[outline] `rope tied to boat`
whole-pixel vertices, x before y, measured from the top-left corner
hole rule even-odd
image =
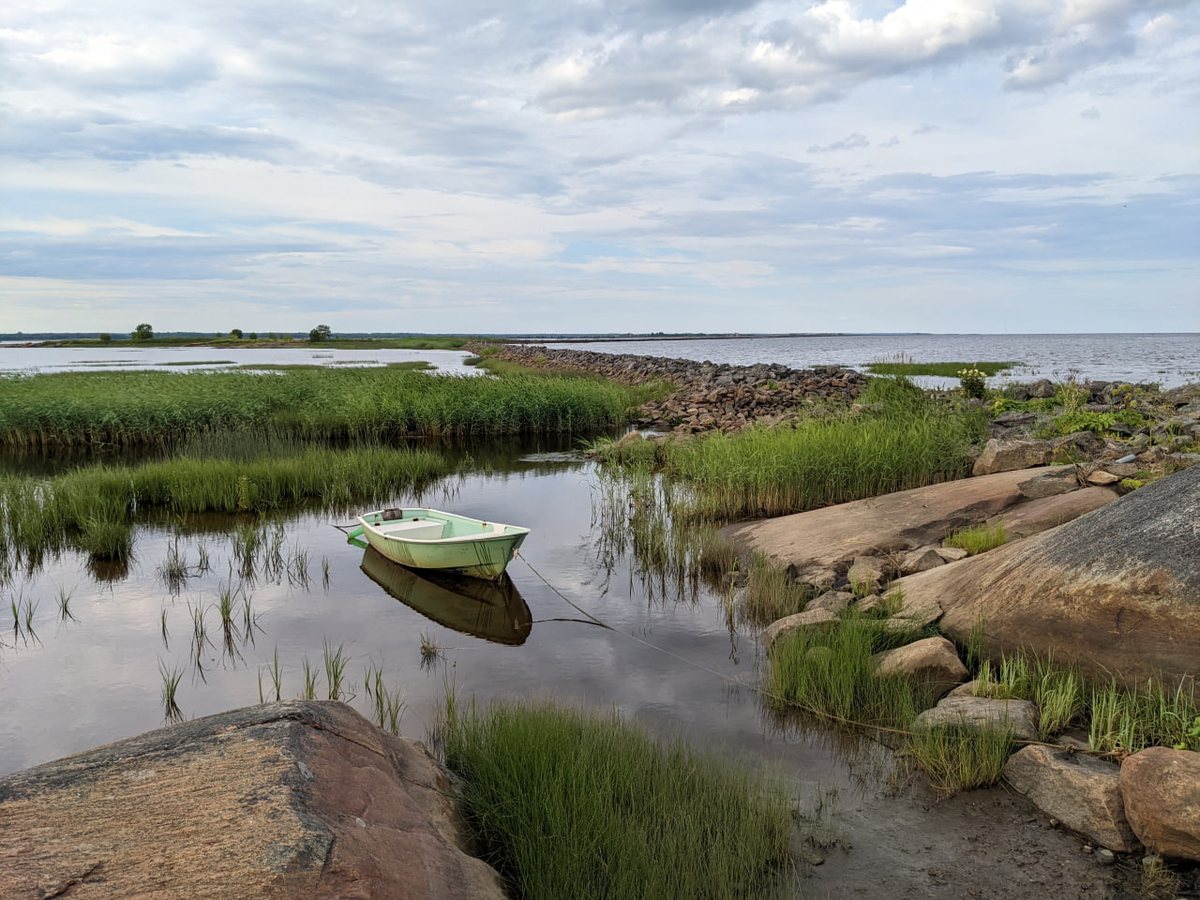
[[[729,684],[748,690],[782,705],[794,708],[827,721],[843,726],[869,730],[878,733],[910,737],[918,734],[916,730],[857,721],[796,699],[784,697],[740,678],[687,658],[635,635],[621,631],[604,622],[574,602],[553,584],[526,558],[515,550],[513,558],[520,558],[538,578],[556,595],[587,618],[592,623],[666,655],[693,668],[715,676]],[[1035,740],[1013,740],[1014,745],[1036,745],[1103,758],[1108,755],[1099,751],[1081,751],[1068,745]]]

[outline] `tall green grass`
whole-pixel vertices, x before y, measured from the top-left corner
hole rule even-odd
[[[771,701],[792,706],[844,724],[907,729],[919,712],[934,703],[915,683],[901,676],[878,677],[871,660],[873,654],[907,644],[919,636],[916,632],[897,628],[887,621],[851,615],[829,630],[789,632],[777,640],[770,653],[770,665],[763,683],[764,692]]]
[[[653,468],[695,487],[695,498],[687,512],[693,517],[725,520],[741,517],[780,515],[917,487],[966,476],[970,470],[969,446],[986,436],[985,414],[981,410],[964,411],[936,402],[904,380],[875,379],[860,399],[867,410],[858,416],[843,415],[809,419],[792,426],[749,429],[735,434],[715,433],[694,439],[613,445],[600,451],[604,462]]]
[[[0,377],[0,446],[19,447],[126,446],[174,445],[188,438],[219,431],[256,429],[313,440],[389,438],[405,435],[452,437],[587,431],[626,421],[637,396],[627,387],[598,379],[524,373],[502,378],[468,378],[384,368],[290,369],[268,373],[234,372],[74,372]]]
[[[182,457],[130,466],[90,465],[48,480],[12,475],[0,477],[0,524],[4,525],[0,543],[5,551],[24,555],[61,547],[69,537],[98,559],[123,558],[128,554],[132,540],[130,528],[136,513],[158,508],[175,514],[263,512],[314,498],[333,508],[356,499],[383,498],[449,472],[450,465],[442,456],[426,451],[363,445],[345,450],[308,446],[288,456],[251,459],[206,459]]]
[[[792,806],[786,797],[746,771],[693,751],[680,741],[663,747],[639,727],[624,722],[616,715],[594,716],[555,705],[495,704],[486,712],[457,712],[451,703],[442,730],[447,765],[463,778],[465,807],[486,859],[507,879],[513,896],[534,900],[605,898],[609,900],[692,900],[760,897],[789,857]]]

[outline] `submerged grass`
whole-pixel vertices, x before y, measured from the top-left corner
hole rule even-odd
[[[244,371],[162,372],[73,372],[0,377],[0,446],[20,447],[123,446],[172,446],[183,440],[207,433],[256,429],[308,439],[388,439],[408,435],[457,437],[594,430],[628,420],[628,409],[637,402],[636,392],[618,384],[597,379],[524,372],[501,378],[469,378],[422,373],[396,367],[359,368],[285,369],[264,374]]]
[[[759,898],[778,870],[788,864],[792,805],[788,798],[749,773],[693,751],[680,741],[665,747],[615,714],[595,716],[556,705],[495,704],[486,712],[458,712],[451,701],[442,729],[447,765],[464,779],[463,800],[486,859],[505,876],[514,895],[528,900],[658,898]]]

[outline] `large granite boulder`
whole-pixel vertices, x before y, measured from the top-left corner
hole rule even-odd
[[[959,562],[905,577],[894,584],[904,592],[905,605],[938,602],[945,611],[939,628],[950,637],[966,644],[977,622],[985,622],[984,651],[993,657],[1022,650],[1053,655],[1057,663],[1078,665],[1089,674],[1106,680],[1115,673],[1132,683],[1162,675],[1171,684],[1194,677],[1200,667],[1200,467],[1193,467],[1136,491],[1064,525]]]
[[[0,778],[0,897],[16,900],[61,896],[92,898],[368,898],[459,900],[503,897],[498,874],[483,862],[464,853],[449,780],[420,743],[387,735],[343,703],[291,700],[252,707],[178,724]]]
[[[1120,787],[1120,767],[1113,763],[1076,753],[1070,753],[1039,744],[1024,747],[1010,757],[1004,769],[1005,780],[1048,815],[1058,819],[1064,826],[1086,837],[1095,844],[1117,852],[1133,852],[1139,849],[1139,843],[1126,817]]]
[[[1164,855],[1200,861],[1200,753],[1175,750],[1163,747],[1151,747],[1127,757],[1121,766],[1120,785],[1126,814],[1134,832],[1148,848]]]

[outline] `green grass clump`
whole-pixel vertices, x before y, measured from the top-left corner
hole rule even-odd
[[[864,367],[874,375],[885,375],[959,377],[960,371],[973,368],[990,377],[1014,367],[1015,363],[1009,362],[977,362],[973,363],[959,362],[919,363],[908,361],[875,361]]]
[[[764,626],[784,617],[801,611],[813,595],[812,589],[793,580],[785,567],[774,565],[760,555],[751,561],[746,574],[746,583],[740,597],[739,614],[740,620],[751,625]]]
[[[456,437],[541,433],[570,433],[597,429],[625,421],[640,395],[624,386],[598,379],[524,373],[502,378],[468,378],[411,371],[402,367],[351,368],[283,369],[265,374],[246,371],[155,372],[74,372],[0,377],[0,446],[31,448],[89,446],[172,446],[199,435],[225,431],[265,431],[308,440],[387,439],[408,435]]]
[[[1005,529],[1002,523],[991,525],[981,524],[956,530],[947,535],[943,542],[944,546],[966,550],[972,556],[993,549],[1006,543],[1007,539]]]
[[[1000,729],[982,729],[959,726],[938,726],[918,730],[908,739],[907,748],[923,771],[929,776],[931,784],[936,790],[951,793],[994,784],[1000,779],[1005,764],[1015,745],[1011,732]]]
[[[1130,690],[1120,686],[1116,681],[1094,687],[1089,701],[1089,742],[1093,750],[1120,755],[1132,754],[1151,746],[1163,746],[1200,751],[1200,728],[1195,727],[1200,717],[1194,686],[1186,689],[1182,684],[1173,691],[1168,691],[1160,681],[1151,680]]]
[[[877,677],[871,658],[872,654],[907,644],[919,636],[913,631],[889,627],[888,621],[850,615],[829,630],[789,632],[778,639],[771,651],[769,668],[764,683],[764,692],[776,701],[846,724],[906,729],[921,710],[934,703],[914,682],[901,676]]]
[[[657,468],[669,477],[691,484],[696,495],[685,512],[694,517],[727,520],[731,518],[782,515],[964,477],[970,472],[969,445],[984,438],[986,415],[981,411],[961,411],[936,402],[904,380],[874,379],[860,399],[871,411],[858,415],[808,419],[791,426],[748,429],[735,434],[713,433],[687,441],[639,442],[603,449],[600,456],[606,463]]]
[[[663,747],[639,727],[622,721],[618,715],[595,716],[552,704],[496,703],[486,712],[457,713],[451,701],[442,729],[447,765],[464,779],[463,801],[486,860],[505,876],[513,895],[528,900],[659,898],[758,898],[790,856],[791,804],[787,798],[746,771],[693,751],[680,741]]]

